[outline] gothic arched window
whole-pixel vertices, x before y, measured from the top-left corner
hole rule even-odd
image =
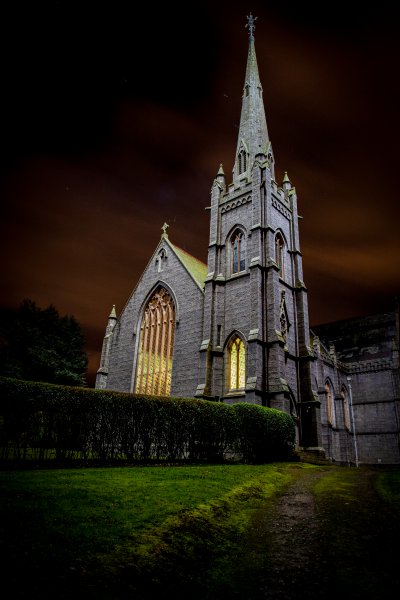
[[[328,414],[328,419],[331,424],[333,424],[333,413],[332,398],[331,391],[330,387],[328,383],[325,383],[325,387],[327,394]]]
[[[349,420],[348,408],[346,395],[344,389],[342,389],[341,394],[341,395],[343,399],[344,407],[345,423],[347,428],[350,429]]]
[[[232,245],[231,251],[232,257],[231,273],[233,274],[245,271],[245,243],[244,236],[242,232],[238,231],[233,235],[231,243]]]
[[[142,323],[135,392],[139,393],[166,396],[170,395],[173,350],[175,321],[175,309],[172,297],[163,287],[159,287],[149,301],[145,310]]]
[[[283,259],[284,242],[282,236],[279,234],[276,235],[275,241],[276,263],[279,269],[279,275],[283,280],[284,276],[284,257]]]
[[[247,168],[247,157],[246,153],[244,149],[242,149],[239,154],[238,157],[239,175],[245,172]]]
[[[229,382],[230,390],[245,389],[245,349],[243,341],[237,336],[232,341],[230,345],[230,375]]]

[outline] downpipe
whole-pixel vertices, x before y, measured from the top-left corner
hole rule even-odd
[[[350,398],[351,414],[353,433],[354,441],[355,453],[356,463],[356,467],[359,467],[358,458],[357,446],[356,435],[355,427],[354,414],[352,398],[351,377],[347,377],[348,384],[349,388]]]

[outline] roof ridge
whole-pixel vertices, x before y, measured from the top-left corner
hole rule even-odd
[[[207,267],[207,264],[201,261],[197,258],[187,252],[179,247],[173,244],[172,244],[173,246],[183,252],[190,257],[197,261],[203,265]]]

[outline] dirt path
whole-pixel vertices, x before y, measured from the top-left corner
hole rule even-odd
[[[253,595],[257,597],[271,599],[280,598],[289,599],[308,598],[312,600],[316,598],[327,597],[330,577],[325,549],[325,540],[315,513],[315,502],[312,490],[316,483],[329,473],[320,471],[315,473],[304,473],[298,480],[293,483],[279,499],[273,510],[267,509],[265,513],[261,515],[255,524],[258,536],[268,538],[268,549],[267,566],[264,570],[265,574],[257,583],[258,587],[258,594]]]
[[[389,599],[398,597],[399,582],[397,562],[398,558],[398,540],[400,536],[400,519],[378,495],[374,487],[375,472],[364,470],[330,468],[323,471],[301,473],[298,479],[288,487],[275,503],[259,513],[254,525],[249,547],[259,553],[262,545],[266,548],[263,575],[249,583],[246,599],[289,600],[344,599]],[[313,490],[323,477],[329,477],[330,484],[316,497]]]

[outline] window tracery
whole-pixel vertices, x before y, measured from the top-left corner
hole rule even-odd
[[[325,387],[327,394],[328,414],[328,419],[331,424],[333,424],[333,412],[332,399],[331,390],[329,384],[327,383],[329,382],[325,383]]]
[[[230,390],[245,389],[245,349],[243,341],[237,335],[231,343],[230,348]]]
[[[233,235],[231,252],[232,254],[232,260],[231,271],[233,275],[240,272],[245,271],[245,241],[244,236],[242,232],[238,231]]]
[[[246,152],[243,148],[239,153],[238,157],[239,175],[243,174],[242,173],[246,172],[247,168],[247,156]]]
[[[172,364],[175,323],[175,309],[172,297],[163,287],[159,287],[149,301],[145,310],[142,323],[135,392],[139,393],[169,396],[171,384]]]
[[[276,235],[275,242],[276,263],[279,269],[279,277],[284,278],[284,252],[283,254],[284,246],[284,242],[282,236],[279,234]]]

